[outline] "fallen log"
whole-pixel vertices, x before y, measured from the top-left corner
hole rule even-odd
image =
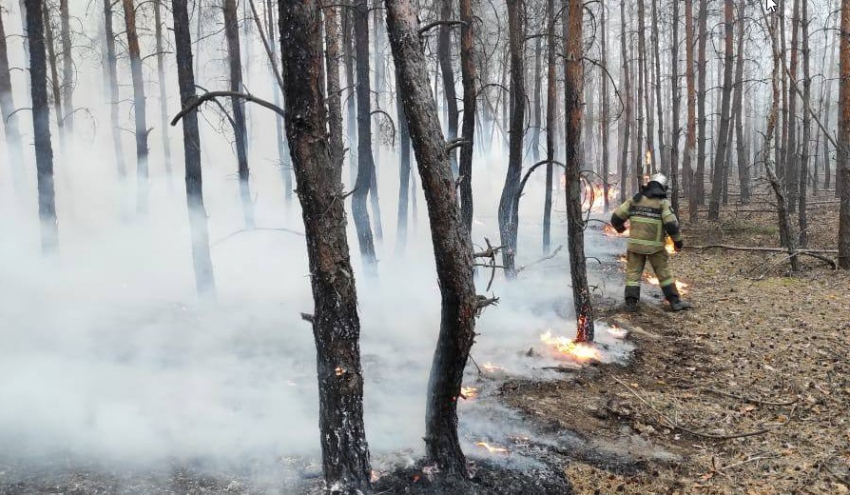
[[[753,246],[741,246],[722,244],[710,244],[706,245],[685,246],[685,249],[704,250],[716,248],[721,249],[743,251],[770,252],[788,253],[786,248]],[[837,254],[838,250],[831,250],[799,249],[794,252],[801,254]]]

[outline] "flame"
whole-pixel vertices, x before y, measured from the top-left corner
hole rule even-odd
[[[665,241],[665,249],[668,254],[671,255],[675,254],[675,250],[674,241],[668,236]]]
[[[461,397],[467,400],[471,400],[475,399],[478,395],[478,389],[475,387],[461,387]]]
[[[599,360],[601,356],[599,350],[589,343],[577,342],[573,339],[553,335],[551,330],[547,330],[540,338],[542,342],[554,348],[559,353],[576,360],[582,362],[590,360]]]
[[[657,286],[659,286],[659,280],[657,277],[653,276],[645,276],[645,281],[652,285]]]
[[[492,454],[497,454],[508,453],[507,449],[502,447],[491,445],[486,442],[477,442],[474,444],[485,449]]]
[[[490,372],[500,371],[504,371],[504,368],[500,367],[489,362],[485,363],[481,366],[485,371]]]
[[[645,164],[647,165],[651,165],[652,161],[652,152],[651,150],[647,150],[645,153]]]
[[[600,213],[604,210],[605,199],[604,186],[595,184],[593,185],[585,185],[584,198],[582,204],[583,210],[588,208],[595,213]],[[617,201],[617,190],[614,188],[609,186],[608,195],[609,204]]]
[[[630,229],[626,227],[626,229],[622,234],[618,233],[614,227],[609,224],[605,224],[603,227],[603,234],[608,237],[629,237],[630,233]]]
[[[684,295],[688,293],[689,284],[676,280],[674,283],[680,295]],[[644,276],[645,281],[650,284],[655,286],[659,286],[659,281],[657,277],[653,276]]]
[[[618,339],[622,339],[626,337],[628,333],[628,331],[620,328],[614,325],[613,325],[609,327],[608,326],[607,330],[609,334]]]
[[[342,376],[345,372],[345,370],[344,369],[340,367],[336,367],[335,370],[336,377],[337,376]]]

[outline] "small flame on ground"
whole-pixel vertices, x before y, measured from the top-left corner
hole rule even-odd
[[[540,340],[546,344],[556,349],[558,352],[581,362],[591,360],[600,360],[601,355],[598,349],[591,344],[580,342],[576,342],[575,340],[560,336],[554,336],[551,330],[547,330],[544,334],[541,335]]]
[[[645,155],[645,161],[646,165],[651,165],[652,161],[652,151],[650,150],[646,150]]]
[[[609,334],[618,339],[622,339],[626,337],[628,333],[628,331],[620,328],[616,326],[611,326],[607,328]]]
[[[486,442],[477,442],[474,444],[485,449],[492,454],[501,454],[509,452],[506,448],[492,445]]]
[[[336,377],[337,376],[342,376],[345,372],[345,370],[344,369],[340,367],[336,367],[335,370]]]
[[[490,372],[492,372],[490,373],[497,371],[504,371],[504,368],[500,367],[489,362],[485,363],[480,367],[485,371]]]
[[[675,285],[680,295],[684,295],[688,292],[689,284],[676,280]],[[653,276],[645,276],[645,281],[650,284],[655,286],[659,286],[659,281],[657,277]]]
[[[380,472],[376,470],[372,470],[370,474],[370,479],[372,483],[376,482],[381,478],[383,474]]]
[[[471,400],[475,399],[478,395],[478,389],[475,387],[461,387],[461,397],[466,400]]]

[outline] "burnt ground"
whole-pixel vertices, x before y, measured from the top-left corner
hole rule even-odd
[[[666,459],[634,451],[635,469],[607,466],[577,456],[563,468],[576,494],[613,493],[709,493],[713,494],[846,493],[850,484],[850,388],[848,356],[850,352],[850,274],[835,271],[818,259],[803,259],[804,271],[790,275],[785,254],[740,251],[686,249],[671,259],[676,277],[690,285],[686,296],[696,308],[676,315],[660,304],[660,291],[645,285],[641,312],[629,315],[608,300],[600,301],[602,311],[610,320],[634,331],[628,337],[637,347],[627,366],[603,365],[588,367],[554,382],[507,381],[501,389],[503,399],[538,424],[552,424],[598,442],[642,444],[680,457]],[[721,222],[684,226],[689,245],[726,244],[749,246],[779,246],[775,215],[763,204],[724,209]],[[835,249],[837,202],[811,206],[810,248]],[[616,260],[608,268],[617,272]]]

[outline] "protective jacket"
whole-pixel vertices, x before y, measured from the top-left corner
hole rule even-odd
[[[643,191],[625,202],[616,209],[611,219],[611,224],[619,231],[623,231],[626,221],[630,221],[630,231],[627,249],[631,252],[648,255],[664,250],[665,240],[665,235],[669,235],[675,243],[682,241],[678,220],[671,208],[665,191],[655,183],[651,183]]]

